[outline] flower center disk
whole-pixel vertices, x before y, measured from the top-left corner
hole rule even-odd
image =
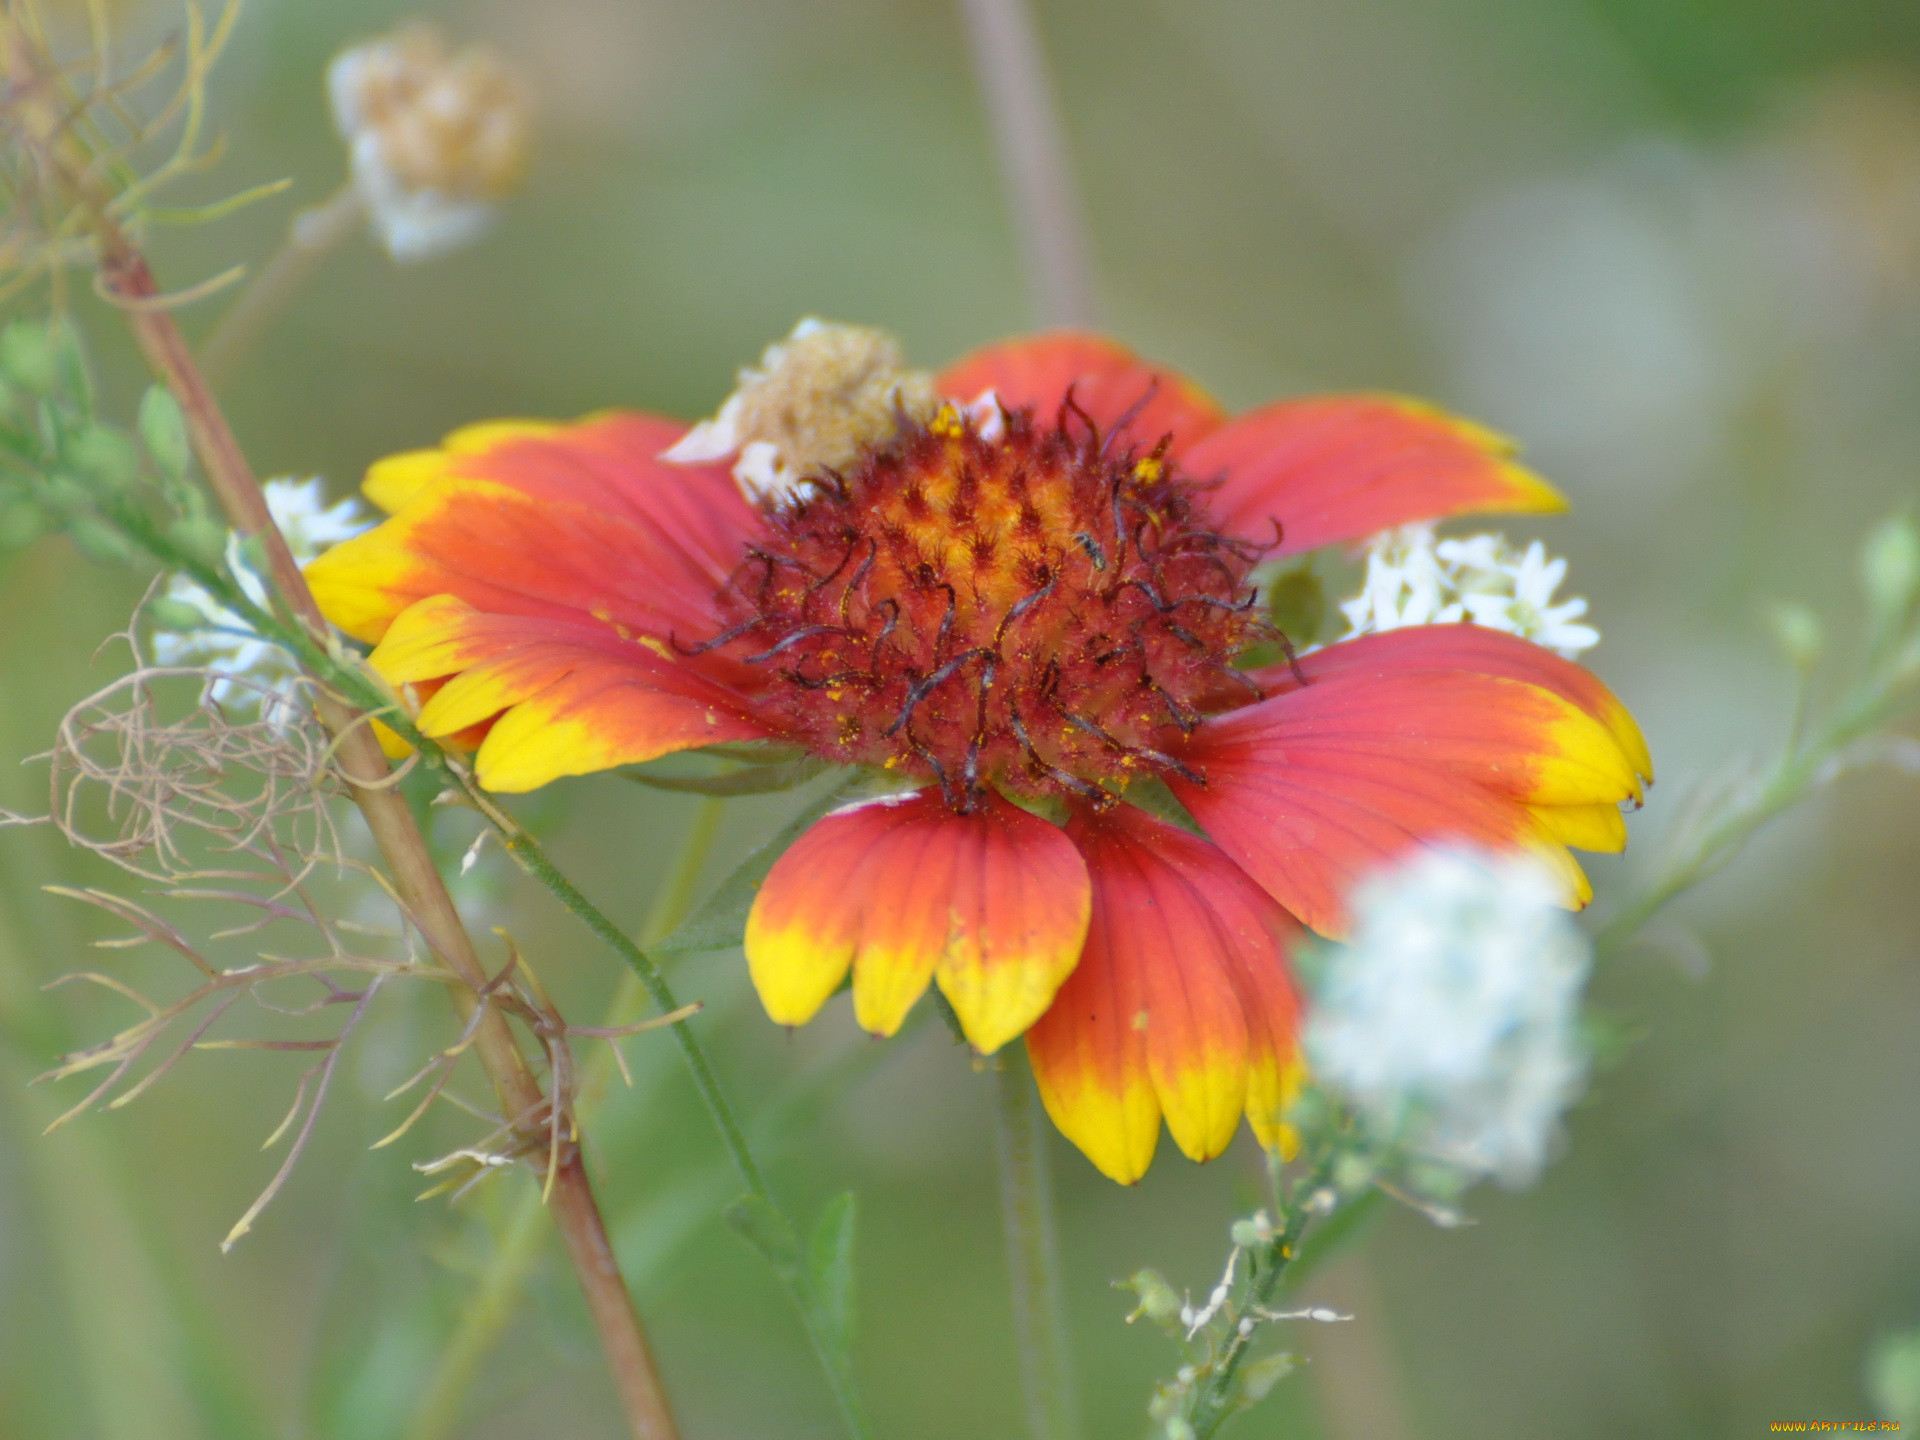
[[[839,763],[879,765],[938,783],[954,808],[969,809],[985,784],[1034,797],[1074,795],[1102,804],[1136,774],[1186,770],[1173,752],[1200,719],[1199,704],[1233,683],[1232,655],[1265,633],[1246,580],[1258,551],[1208,529],[1201,495],[1156,451],[1119,451],[1092,426],[1067,412],[1046,427],[1027,410],[981,420],[946,407],[925,425],[908,417],[892,441],[863,455],[847,475],[819,472],[799,491],[763,506],[772,538],[750,550],[720,598],[726,628],[703,648],[723,648],[755,672],[762,706],[816,752]]]

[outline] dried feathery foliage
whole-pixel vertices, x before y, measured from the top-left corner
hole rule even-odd
[[[103,214],[137,237],[150,224],[203,224],[288,187],[290,180],[277,180],[198,207],[168,208],[153,203],[159,191],[218,162],[222,145],[205,139],[205,84],[238,19],[240,0],[230,0],[211,27],[192,0],[183,6],[182,30],[116,72],[107,6],[87,5],[87,40],[63,57],[33,0],[8,0],[0,15],[0,56],[7,80],[0,94],[0,301],[10,297],[44,274],[56,280],[56,309],[65,270],[95,262],[94,237]],[[240,279],[245,267],[235,267],[176,293],[141,302],[168,307],[198,299]]]
[[[237,1242],[285,1184],[313,1132],[343,1050],[383,986],[399,979],[461,985],[455,972],[431,962],[381,870],[361,858],[339,824],[345,800],[332,742],[299,698],[243,673],[144,664],[132,632],[136,668],[72,707],[47,755],[52,787],[47,816],[0,815],[0,825],[52,824],[68,841],[147,883],[155,905],[100,887],[54,889],[131,925],[133,933],[93,942],[110,951],[157,944],[182,956],[194,969],[194,984],[173,999],[154,999],[119,976],[83,969],[52,984],[90,983],[122,995],[145,1012],[134,1024],[62,1058],[41,1080],[106,1072],[50,1129],[96,1105],[118,1110],[152,1089],[191,1049],[313,1052],[316,1058],[297,1082],[290,1107],[262,1148],[293,1138],[280,1168],[222,1243]],[[570,1146],[576,1145],[574,1037],[617,1040],[685,1017],[695,1006],[623,1028],[575,1027],[566,1023],[510,937],[502,933],[508,962],[482,989],[460,1034],[386,1098],[427,1086],[413,1110],[376,1148],[397,1142],[440,1100],[472,1114],[488,1128],[478,1139],[416,1167],[438,1181],[426,1194],[463,1193],[480,1180],[524,1159],[539,1164],[550,1184]],[[518,1019],[536,1046],[549,1083],[535,1113],[501,1117],[448,1088],[489,1006]],[[209,1038],[209,1031],[243,1000],[281,1022],[345,1013],[334,1033],[322,1037]],[[371,889],[394,904],[398,924],[380,928],[338,913],[338,882],[344,880],[362,897]],[[230,907],[238,922],[197,940],[156,906]],[[260,697],[263,718],[239,722],[211,697],[216,681]],[[279,943],[236,966],[217,963],[208,947],[267,933]]]

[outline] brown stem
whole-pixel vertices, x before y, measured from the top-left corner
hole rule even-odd
[[[1092,274],[1081,210],[1037,27],[1026,0],[961,0],[1023,262],[1032,310],[1042,325],[1085,327],[1095,319]]]
[[[86,212],[97,244],[100,288],[123,312],[148,363],[180,404],[203,471],[232,528],[262,546],[274,590],[323,646],[330,630],[266,505],[250,467],[170,311],[152,302],[161,293],[144,258],[113,217],[70,133],[63,135],[49,68],[16,23],[6,27],[8,78],[26,139],[36,144]],[[405,799],[389,782],[391,770],[365,715],[323,690],[315,691],[316,712],[337,743],[336,753],[409,917],[441,960],[467,983],[453,992],[464,1019],[471,1016],[489,979]],[[577,1145],[569,1144],[555,1172],[551,1204],[609,1363],[634,1440],[678,1440],[678,1433],[644,1331],[622,1279]],[[476,1047],[505,1115],[528,1135],[543,1134],[547,1102],[501,1011],[488,1006],[477,1027]]]

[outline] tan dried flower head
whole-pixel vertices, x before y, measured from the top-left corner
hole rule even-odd
[[[334,63],[331,77],[336,119],[349,141],[369,132],[378,139],[386,167],[406,186],[463,198],[498,199],[511,190],[525,172],[532,102],[525,82],[496,51],[478,44],[450,53],[442,33],[432,25],[412,21],[390,35],[343,53]]]
[[[810,473],[847,470],[865,450],[881,446],[898,434],[903,419],[928,422],[939,406],[932,375],[907,368],[897,341],[881,329],[810,319],[803,319],[786,340],[767,347],[758,366],[741,370],[735,390],[712,420],[702,422],[668,452],[666,458],[687,463],[704,463],[736,456],[735,476],[755,499],[798,490]]]
[[[350,147],[354,178],[380,235],[397,258],[416,258],[469,240],[491,217],[493,204],[516,186],[527,166],[532,106],[530,88],[504,58],[487,46],[470,45],[454,53],[437,27],[412,21],[389,35],[342,52],[329,69],[329,86],[336,125]]]

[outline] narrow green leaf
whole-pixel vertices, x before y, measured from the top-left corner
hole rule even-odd
[[[762,846],[753,851],[696,913],[649,951],[654,957],[732,948],[742,943],[748,914],[761,884],[777,859],[800,835],[844,798],[844,787],[837,785],[826,790]]]
[[[723,1213],[726,1223],[758,1250],[788,1284],[797,1284],[802,1278],[802,1256],[800,1242],[791,1225],[770,1203],[760,1196],[747,1193],[727,1206]]]
[[[761,765],[713,774],[676,774],[669,770],[655,770],[649,765],[626,767],[617,772],[627,779],[657,789],[722,797],[730,797],[774,793],[794,788],[816,777],[828,768],[828,762],[809,757],[789,762]]]
[[[808,1279],[813,1302],[824,1336],[844,1369],[849,1365],[854,1323],[854,1253],[856,1222],[856,1201],[853,1192],[846,1192],[827,1202],[816,1225],[808,1250]]]

